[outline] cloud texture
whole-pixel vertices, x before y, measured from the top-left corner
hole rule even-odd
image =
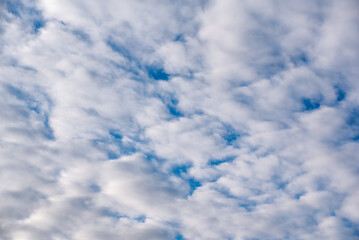
[[[270,239],[357,239],[359,235],[359,5],[355,0],[254,1],[220,0],[182,1],[138,0],[129,1],[61,0],[0,0],[0,239],[14,240],[181,239],[234,239],[239,240]]]

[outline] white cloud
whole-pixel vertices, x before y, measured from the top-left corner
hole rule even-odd
[[[146,1],[22,1],[1,1],[0,20],[0,168],[0,239],[10,239],[177,239],[355,239],[358,235],[359,218],[358,157],[358,56],[358,4],[354,1],[289,1],[280,4],[275,1],[182,1],[178,2]]]

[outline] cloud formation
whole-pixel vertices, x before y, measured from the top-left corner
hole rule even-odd
[[[147,1],[41,0],[2,0],[0,6],[0,237],[6,240],[72,239],[76,240],[115,239],[244,239],[356,239],[359,235],[359,69],[359,27],[359,5],[355,0],[295,1],[189,1],[167,2],[156,0]]]

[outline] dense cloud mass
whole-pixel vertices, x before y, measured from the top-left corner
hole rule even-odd
[[[188,0],[172,1],[150,0],[0,0],[0,240],[116,240],[171,239],[201,240],[310,239],[347,240],[359,238],[359,3],[355,0],[267,0]]]

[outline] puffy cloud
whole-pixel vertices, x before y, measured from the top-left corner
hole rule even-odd
[[[358,113],[358,37],[358,4],[354,1],[237,1],[181,1],[177,2],[147,1],[19,1],[0,1],[0,118],[0,239],[237,239],[354,239],[358,237],[359,216]]]

